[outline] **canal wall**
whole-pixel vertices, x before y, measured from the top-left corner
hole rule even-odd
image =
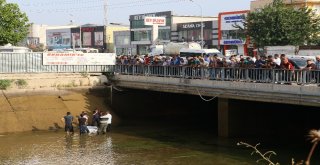
[[[6,90],[0,90],[0,133],[6,133],[42,130],[57,130],[64,127],[61,119],[67,112],[71,112],[74,117],[78,116],[82,111],[86,111],[91,116],[93,111],[97,106],[101,111],[111,110],[106,102],[107,94],[107,89],[103,84],[108,80],[103,74],[67,73],[40,73],[38,74],[1,74],[1,80],[10,80],[11,84]],[[77,120],[75,117],[75,125],[77,124]],[[113,115],[117,118],[116,114]],[[121,120],[117,119],[116,122]]]
[[[0,133],[8,133],[29,131],[48,130],[58,130],[65,127],[61,120],[64,115],[65,117],[66,112],[70,112],[75,117],[74,122],[74,126],[76,126],[78,122],[76,117],[83,111],[87,112],[91,119],[92,112],[96,107],[103,111],[109,110],[113,115],[115,123],[112,123],[116,125],[120,120],[112,111],[106,102],[106,93],[107,89],[103,87],[92,87],[88,88],[82,87],[75,88],[66,88],[64,89],[50,88],[15,90],[0,91]]]

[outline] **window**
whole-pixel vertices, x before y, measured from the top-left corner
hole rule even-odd
[[[171,33],[170,29],[159,29],[158,35],[158,39],[161,40],[170,40],[170,33]]]
[[[149,30],[145,30],[143,31],[134,31],[133,34],[133,41],[151,41],[151,31]]]

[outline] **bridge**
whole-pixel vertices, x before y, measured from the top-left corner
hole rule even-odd
[[[24,54],[14,53],[0,53],[0,74],[14,74],[18,73],[23,74],[50,73],[79,73],[83,72],[90,73],[105,73],[114,86],[125,88],[137,89],[186,94],[197,95],[205,101],[210,101],[216,98],[218,99],[218,132],[220,136],[227,137],[229,133],[229,113],[230,99],[264,102],[299,105],[320,107],[320,87],[318,87],[320,83],[320,70],[289,70],[267,69],[243,68],[215,68],[175,66],[117,65],[113,66],[103,65],[42,65],[42,53],[28,53]]]
[[[318,87],[320,75],[320,71],[296,70],[259,69],[249,68],[198,68],[182,66],[164,66],[122,65],[116,65],[114,69],[115,73],[114,77],[109,77],[117,87],[146,90],[186,94],[198,95],[205,101],[210,101],[217,97],[218,101],[218,135],[224,137],[228,137],[229,131],[228,123],[229,115],[229,99],[243,100],[265,102],[320,107],[320,87]]]

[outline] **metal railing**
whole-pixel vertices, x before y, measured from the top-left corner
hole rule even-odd
[[[170,77],[178,78],[195,79],[204,79],[226,81],[244,81],[249,82],[272,83],[278,83],[289,84],[293,83],[300,84],[320,84],[320,70],[294,70],[272,69],[243,68],[217,68],[199,67],[177,66],[158,66],[136,65],[116,65],[114,72],[125,75],[147,76]]]
[[[42,59],[44,54],[40,53],[0,53],[0,73],[55,73],[77,73],[86,72],[90,73],[109,72],[113,72],[114,66],[102,65],[43,65]]]

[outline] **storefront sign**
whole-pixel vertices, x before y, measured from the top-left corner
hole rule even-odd
[[[243,23],[245,20],[246,14],[247,16],[247,11],[245,11],[241,13],[232,14],[228,14],[220,13],[219,19],[221,27],[220,31],[221,30],[238,30],[239,28],[235,26],[238,26],[242,28],[243,28]]]
[[[145,17],[144,20],[144,25],[151,25],[151,26],[155,25],[162,26],[166,26],[166,18],[164,17]]]
[[[166,11],[168,12],[160,12],[154,13],[150,13],[135,15],[131,15],[130,17],[130,21],[144,20],[146,16],[147,17],[167,17],[165,18],[171,17],[172,13],[171,11]]]
[[[83,32],[91,32],[95,31],[95,28],[93,27],[82,27],[81,30]]]
[[[66,53],[43,53],[43,65],[115,65],[115,53],[77,53],[70,52]]]
[[[182,23],[177,25],[178,31],[188,30],[197,29],[201,29],[201,22],[195,22],[191,23]],[[203,28],[206,29],[212,29],[213,25],[213,22],[211,21],[205,21],[207,22],[202,22]]]
[[[220,43],[222,45],[238,45],[245,44],[245,41],[240,39],[230,39],[226,40],[221,40]]]

